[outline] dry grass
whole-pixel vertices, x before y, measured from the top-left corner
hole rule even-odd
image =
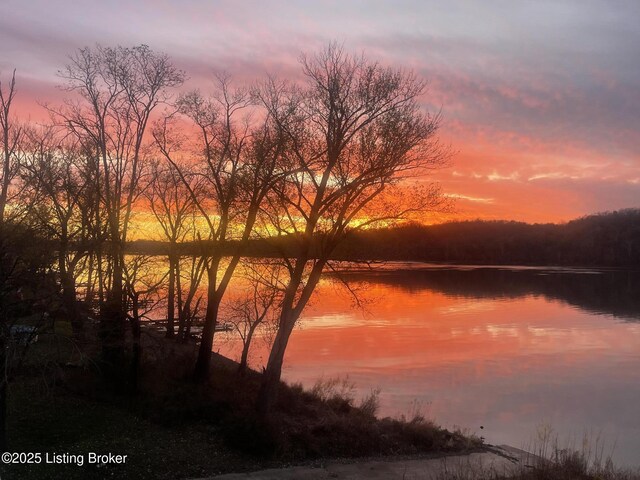
[[[290,461],[332,457],[354,457],[445,452],[474,450],[481,447],[481,442],[474,438],[468,438],[458,432],[450,432],[419,416],[409,419],[377,418],[380,390],[373,390],[361,400],[356,400],[355,385],[347,378],[322,378],[307,392],[300,385],[282,386],[276,411],[271,420],[272,424],[269,430],[275,434],[270,443],[277,446],[280,455],[285,455]]]
[[[69,367],[65,360],[56,361],[55,381],[42,382],[40,368],[29,368],[15,385],[10,397],[10,431],[12,446],[16,451],[67,452],[110,451],[130,455],[130,462],[119,468],[109,468],[109,474],[126,478],[177,478],[187,475],[198,477],[224,472],[243,471],[335,458],[371,457],[402,454],[456,452],[481,448],[481,442],[440,428],[419,415],[403,419],[377,419],[379,391],[375,390],[361,399],[356,399],[355,386],[347,379],[321,379],[309,392],[298,385],[281,384],[278,401],[270,418],[265,420],[256,415],[254,406],[261,380],[260,373],[250,371],[243,377],[237,375],[237,364],[216,354],[209,384],[199,385],[189,380],[195,353],[194,344],[174,344],[157,335],[144,335],[144,361],[142,363],[138,394],[112,390],[102,379],[97,364],[89,362]],[[13,478],[103,478],[106,472],[41,465],[21,468],[0,466],[0,476]],[[47,348],[45,340],[37,348]]]
[[[526,465],[517,466],[515,473],[508,475],[491,471],[483,471],[463,466],[438,478],[438,480],[590,480],[640,480],[640,469],[633,470],[616,467],[611,457],[612,452],[608,452],[605,440],[598,434],[593,434],[584,435],[578,446],[573,443],[561,445],[553,429],[548,426],[541,426],[536,433],[537,437],[532,443],[528,450],[533,454]]]

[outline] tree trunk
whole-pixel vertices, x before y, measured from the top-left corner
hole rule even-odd
[[[179,256],[176,265],[176,296],[178,316],[178,329],[177,336],[179,340],[184,339],[185,321],[186,322],[183,302],[182,291],[181,279],[180,272],[180,259]]]
[[[102,343],[102,349],[103,359],[109,368],[114,368],[113,373],[116,373],[123,364],[124,356],[125,327],[126,313],[124,309],[123,294],[123,274],[122,257],[119,246],[115,242],[112,251],[112,267],[111,288],[107,295],[107,298],[102,307],[100,327],[100,335]]]
[[[187,305],[184,310],[185,314],[185,330],[183,336],[183,340],[185,341],[190,337],[193,318],[189,305]]]
[[[213,339],[217,322],[220,304],[237,266],[240,260],[240,247],[236,252],[229,262],[220,281],[220,284],[216,286],[217,274],[221,259],[221,256],[212,261],[209,271],[208,301],[201,343],[196,367],[195,376],[197,380],[202,381],[208,376],[209,366],[211,360],[212,354]]]
[[[171,339],[174,335],[175,325],[175,307],[176,285],[175,287],[176,279],[176,273],[174,247],[175,246],[171,245],[171,251],[169,255],[169,277],[167,307],[168,309],[167,314],[166,337]]]
[[[2,127],[3,143],[2,177],[2,183],[0,186],[0,226],[4,223],[4,219],[10,183],[11,158],[9,140],[9,129],[8,106],[7,109],[3,112],[5,116]],[[11,96],[13,90],[12,86],[9,95]]]
[[[101,306],[105,299],[104,290],[104,268],[103,261],[102,248],[99,244],[96,254],[97,275],[98,285],[98,304]]]
[[[82,319],[77,304],[75,280],[72,270],[68,268],[66,260],[67,252],[66,242],[62,242],[60,248],[58,258],[61,285],[62,287],[62,298],[72,329],[73,336],[76,341],[82,341],[83,325]]]
[[[302,282],[304,271],[309,258],[308,254],[297,258],[295,268],[293,272],[282,303],[279,326],[264,374],[256,406],[258,413],[266,417],[277,400],[278,390],[285,353],[290,336],[296,323],[308,301],[320,278],[324,262],[317,262],[313,268],[299,298],[296,301],[296,293]],[[309,248],[307,245],[307,253]]]
[[[207,306],[201,341],[198,356],[195,367],[194,376],[197,381],[201,382],[207,379],[209,374],[212,351],[213,341],[220,303],[220,299],[216,291],[217,262],[212,262],[212,266],[209,271],[208,276],[209,283],[207,294]]]
[[[253,335],[258,324],[250,326],[247,336],[244,342],[243,348],[239,365],[238,372],[241,376],[244,376],[247,370],[248,356]]]
[[[78,341],[82,341],[83,333],[83,324],[82,317],[79,311],[76,296],[75,280],[72,275],[68,271],[62,279],[63,300],[71,325],[74,338]]]
[[[141,336],[141,327],[137,297],[133,301],[131,320],[132,336],[133,341],[132,350],[131,379],[131,388],[130,393],[135,394],[138,390],[140,365],[142,353]]]
[[[94,257],[93,252],[89,251],[87,281],[87,286],[85,292],[85,304],[86,302],[89,306],[93,300],[94,294],[94,285],[93,287],[94,279]]]
[[[291,334],[297,320],[297,316],[294,311],[290,309],[285,309],[281,315],[280,322],[280,327],[276,335],[269,357],[266,369],[263,374],[263,380],[260,388],[256,407],[259,414],[266,417],[276,402],[286,348]]]

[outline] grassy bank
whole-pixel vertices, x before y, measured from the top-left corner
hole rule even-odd
[[[26,465],[2,465],[2,479],[91,478],[114,478],[169,479],[194,477],[292,464],[320,462],[328,458],[350,458],[456,452],[481,448],[481,442],[438,427],[418,415],[409,419],[375,418],[376,395],[357,400],[336,382],[321,382],[310,392],[299,386],[281,384],[278,403],[272,415],[266,420],[255,415],[254,404],[261,378],[261,374],[251,371],[243,377],[237,374],[237,364],[220,356],[215,357],[210,381],[203,385],[194,384],[189,377],[195,351],[194,344],[178,344],[148,332],[145,336],[144,357],[139,388],[137,394],[117,393],[104,379],[98,366],[87,356],[82,357],[58,336],[43,337],[31,353],[32,361],[12,384],[9,399],[9,433],[10,451],[85,455],[84,465],[43,463]],[[127,455],[125,464],[86,465],[87,452]]]
[[[582,452],[561,449],[554,452],[552,457],[534,465],[523,466],[517,469],[516,473],[507,475],[490,470],[483,471],[463,466],[437,478],[437,480],[640,480],[640,472],[619,468],[609,462],[601,464],[591,462]]]
[[[612,460],[611,456],[612,452],[606,453],[605,442],[599,435],[585,435],[580,442],[580,446],[563,444],[559,441],[550,426],[540,428],[538,433],[538,437],[526,450],[532,453],[526,453],[522,461],[516,463],[508,473],[492,468],[479,468],[473,465],[461,463],[447,472],[433,480],[640,480],[640,468],[628,469],[617,467]]]

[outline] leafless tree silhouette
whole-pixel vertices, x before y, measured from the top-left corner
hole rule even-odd
[[[221,302],[242,255],[242,249],[251,236],[262,204],[277,178],[281,175],[279,163],[283,148],[282,137],[268,116],[255,126],[245,114],[252,104],[253,98],[246,89],[232,89],[228,76],[217,76],[218,92],[211,98],[207,99],[197,92],[192,92],[182,97],[179,102],[180,113],[190,119],[196,128],[198,139],[194,165],[188,170],[180,167],[177,158],[181,146],[171,128],[171,119],[167,119],[153,131],[158,147],[167,160],[176,168],[189,191],[206,226],[208,239],[219,244],[233,240],[237,242],[235,250],[225,261],[222,251],[207,252],[207,277],[208,281],[207,306],[201,343],[195,369],[195,377],[201,380],[207,378],[211,361],[213,340]],[[202,189],[197,194],[196,188]]]
[[[150,184],[145,193],[150,208],[160,228],[162,236],[169,243],[168,266],[167,316],[166,335],[170,338],[175,334],[176,294],[180,292],[175,283],[180,283],[180,259],[177,245],[186,241],[194,241],[197,237],[197,231],[194,196],[198,196],[200,192],[195,192],[193,197],[182,181],[177,170],[171,165],[164,165],[157,161],[152,163]]]
[[[153,52],[146,44],[131,48],[120,47],[112,48],[99,46],[92,48],[82,48],[69,58],[69,64],[58,73],[66,83],[67,90],[76,94],[61,108],[51,109],[59,124],[67,128],[69,132],[90,148],[95,156],[96,187],[100,197],[100,210],[96,216],[106,218],[108,243],[110,248],[110,284],[107,290],[106,299],[101,306],[101,335],[105,360],[115,366],[121,358],[124,346],[125,319],[123,279],[124,245],[127,241],[133,209],[141,193],[141,181],[145,165],[144,161],[146,132],[154,110],[170,98],[169,90],[183,83],[184,73],[174,67],[166,55]]]
[[[436,137],[441,117],[423,112],[419,102],[426,89],[425,82],[417,79],[413,73],[384,67],[361,56],[348,55],[339,45],[332,44],[317,55],[300,57],[306,83],[301,86],[268,81],[258,92],[259,98],[290,145],[285,153],[291,173],[282,179],[270,190],[264,210],[272,227],[282,235],[293,235],[298,242],[297,253],[293,258],[283,258],[290,274],[282,301],[278,330],[268,361],[258,401],[258,411],[266,415],[275,401],[285,352],[293,328],[310,298],[334,249],[350,232],[369,226],[384,225],[402,218],[413,211],[439,207],[442,200],[437,187],[431,184],[413,190],[403,198],[399,184],[402,179],[442,167],[448,158],[448,150],[440,145]]]
[[[19,175],[20,165],[19,157],[21,153],[20,144],[23,137],[24,129],[13,117],[11,111],[13,102],[17,91],[16,88],[15,71],[14,69],[7,89],[5,89],[0,79],[0,142],[1,150],[0,181],[0,226],[5,222],[7,213],[15,213],[7,211],[7,207],[11,202],[13,196],[12,191],[12,182]]]
[[[262,327],[273,327],[277,318],[279,303],[283,290],[281,266],[279,262],[268,259],[245,259],[241,267],[242,294],[228,301],[225,306],[226,320],[231,323],[241,339],[243,345],[238,370],[241,375],[246,374],[249,353],[255,333]]]

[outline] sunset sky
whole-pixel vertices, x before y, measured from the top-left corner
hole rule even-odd
[[[37,102],[59,102],[62,97],[56,72],[76,48],[96,44],[128,46],[143,43],[168,54],[190,77],[184,88],[208,88],[213,71],[226,70],[240,81],[250,81],[271,71],[283,76],[298,76],[297,57],[301,51],[313,52],[335,39],[351,51],[364,51],[371,58],[392,65],[410,68],[430,81],[430,89],[423,102],[432,110],[443,109],[442,138],[457,151],[452,166],[436,175],[448,195],[457,198],[457,218],[514,219],[535,222],[564,221],[587,213],[640,206],[640,3],[636,1],[391,1],[260,1],[148,0],[143,1],[5,0],[0,1],[0,78],[5,82],[12,69],[16,67],[19,95],[16,108],[21,118],[42,119],[46,115]]]

